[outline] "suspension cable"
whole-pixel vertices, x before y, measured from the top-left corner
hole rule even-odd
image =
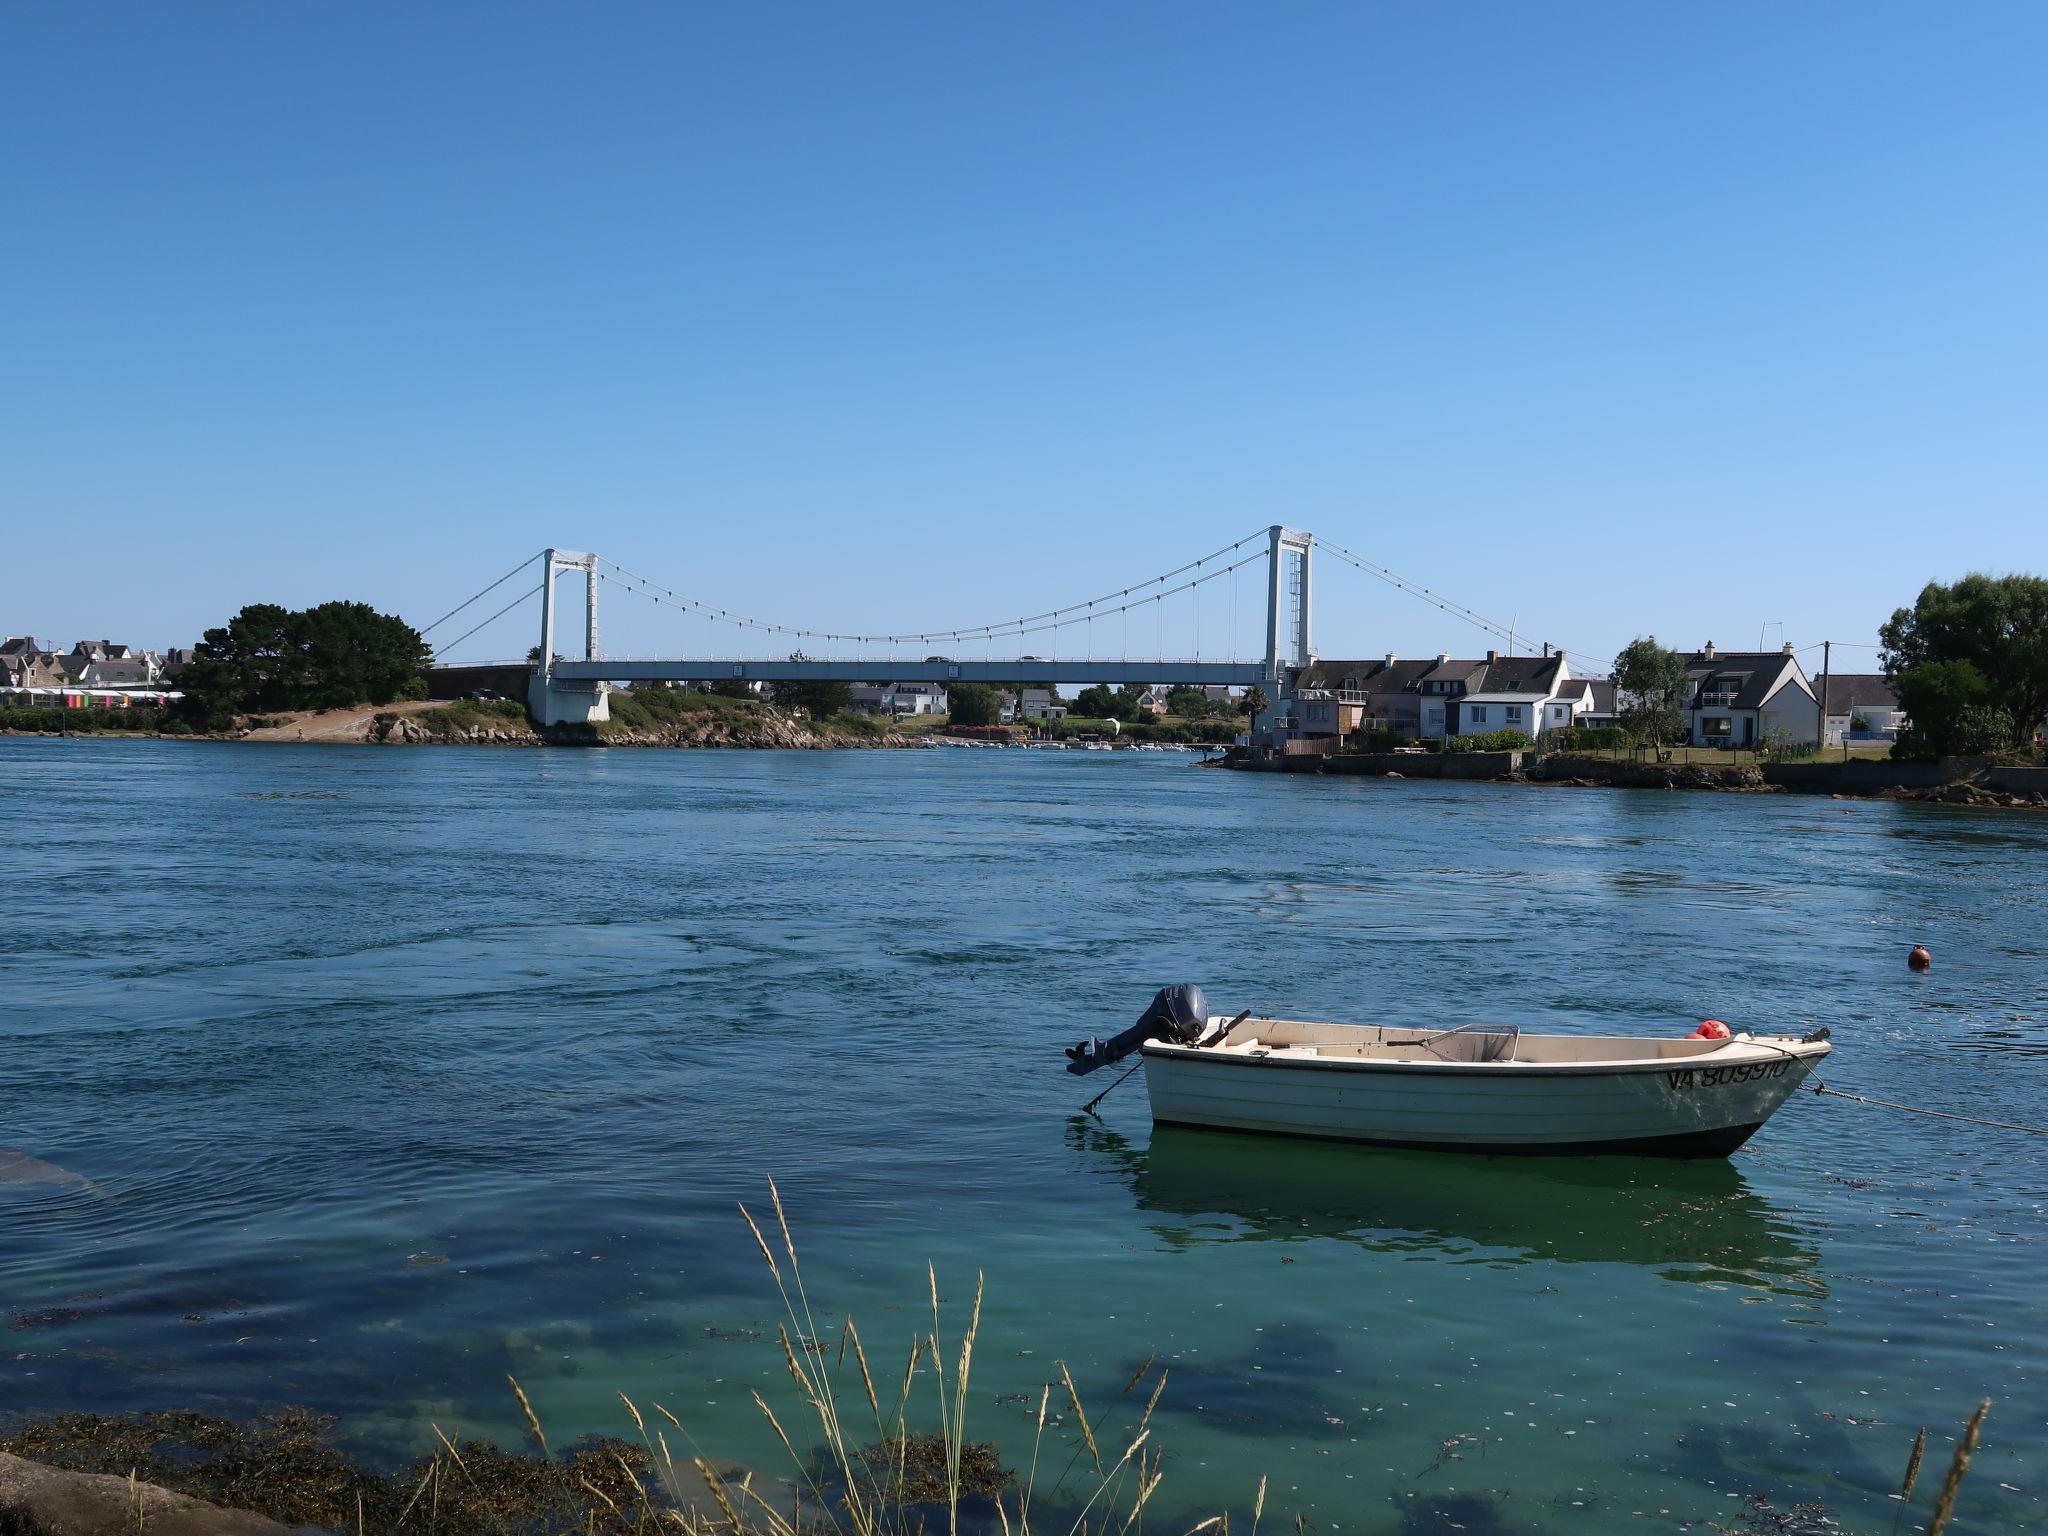
[[[737,626],[804,638],[819,638],[865,643],[930,643],[937,640],[964,641],[1038,633],[1051,626],[1047,621],[1065,621],[1069,616],[1091,610],[1118,597],[1127,598],[1238,552],[1245,544],[1266,537],[1263,528],[1164,573],[1092,599],[1074,602],[1045,612],[990,623],[889,634],[832,634],[755,619],[667,588],[600,555],[598,559],[625,578],[687,607],[685,611],[706,612]],[[1220,575],[1235,566],[1220,568],[1210,574]]]
[[[918,641],[1020,638],[1056,629],[1069,608],[978,629],[891,635],[855,635],[814,631],[767,623],[709,607],[690,597],[632,583],[645,580],[624,572],[631,580],[623,581],[599,571],[599,579],[662,606],[686,613],[712,614],[732,625],[805,639],[895,644],[914,639]],[[1094,604],[1079,605],[1093,612],[1125,614],[1151,603],[1163,606],[1166,599],[1232,573],[1244,565],[1267,557],[1263,548],[1228,565],[1217,567],[1182,584],[1108,608],[1097,609]],[[1215,556],[1206,556],[1179,569],[1183,572],[1199,567]],[[1141,591],[1149,582],[1124,591]]]
[[[1518,633],[1516,626],[1500,624],[1453,600],[1410,580],[1331,541],[1317,538],[1317,547],[1327,550],[1346,562],[1409,595],[1420,597],[1458,618],[1509,643],[1511,650]],[[1580,652],[1569,652],[1601,665],[1611,666],[1611,659]]]
[[[540,557],[541,551],[522,560],[505,574],[418,632],[423,637],[517,574],[524,567]]]
[[[476,633],[516,607],[530,597],[542,591],[546,582],[538,584],[445,646],[437,647],[435,653],[438,656],[444,652],[453,650]]]

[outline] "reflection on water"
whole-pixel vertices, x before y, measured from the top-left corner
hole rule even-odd
[[[1070,1146],[1120,1170],[1161,1241],[1177,1246],[1268,1240],[1340,1239],[1376,1251],[1498,1264],[1611,1263],[1651,1267],[1671,1279],[1741,1283],[1816,1302],[1827,1295],[1814,1237],[1753,1189],[1733,1163],[1722,1160],[1652,1164],[1629,1158],[1525,1159],[1414,1152],[1170,1127],[1155,1128],[1144,1146],[1088,1117],[1076,1116],[1068,1124]]]

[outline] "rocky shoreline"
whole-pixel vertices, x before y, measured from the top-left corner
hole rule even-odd
[[[400,715],[372,723],[361,739],[369,743],[391,745],[492,745],[496,746],[815,750],[919,748],[925,743],[918,738],[888,731],[867,737],[815,731],[802,722],[766,713],[759,718],[740,722],[705,716],[656,730],[621,727],[602,729],[586,726],[538,727],[530,722],[468,725],[429,725],[412,716]]]
[[[1613,788],[1767,794],[1800,793],[1834,797],[2010,809],[2048,809],[2048,768],[2002,767],[1979,761],[1953,760],[1937,764],[1876,762],[1731,764],[1634,761],[1555,753],[1536,760],[1521,752],[1452,754],[1337,754],[1228,762],[1223,765],[1253,771],[1389,778],[1457,779],[1576,788]]]

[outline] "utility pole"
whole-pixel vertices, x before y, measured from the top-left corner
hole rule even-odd
[[[1828,720],[1831,665],[1831,641],[1823,641],[1824,654],[1820,702],[1820,725],[1819,729],[1820,745],[1824,750],[1826,729]],[[1845,737],[1842,743],[1844,761],[1848,760],[1848,745]]]

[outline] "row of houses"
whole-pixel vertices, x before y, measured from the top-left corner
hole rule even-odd
[[[0,702],[11,704],[49,704],[64,707],[115,705],[161,698],[192,659],[193,653],[188,647],[162,651],[140,650],[104,639],[76,641],[67,652],[40,645],[32,635],[0,639]]]
[[[1377,660],[1319,660],[1301,674],[1296,692],[1283,702],[1267,734],[1269,742],[1306,741],[1384,730],[1402,738],[1441,740],[1512,729],[1538,739],[1555,730],[1617,723],[1619,711],[1612,679],[1575,676],[1565,653],[1547,650],[1537,657],[1487,652],[1484,658],[1433,657],[1405,660],[1391,653]],[[1790,644],[1771,652],[1722,652],[1710,642],[1687,658],[1689,739],[1693,745],[1752,749],[1769,742],[1838,744],[1846,739],[1886,740],[1903,724],[1895,693],[1878,674],[1835,674],[1809,679]]]

